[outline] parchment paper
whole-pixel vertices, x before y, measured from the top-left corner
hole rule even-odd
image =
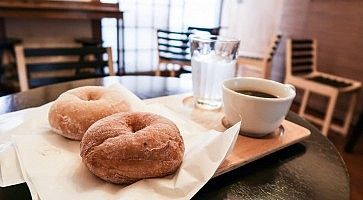
[[[17,124],[12,123],[13,126],[0,135],[3,149],[1,163],[1,172],[3,183],[9,184],[18,181],[25,180],[30,188],[33,198],[48,199],[117,199],[121,198],[134,199],[189,199],[211,178],[230,150],[237,137],[240,123],[222,133],[215,131],[206,131],[201,127],[193,122],[182,119],[176,114],[161,105],[151,105],[146,106],[143,102],[121,85],[112,86],[127,96],[127,101],[131,102],[133,110],[139,110],[151,112],[165,116],[176,123],[182,134],[186,148],[182,166],[176,174],[164,178],[146,179],[127,186],[107,183],[93,175],[83,164],[79,155],[79,142],[66,139],[52,132],[47,121],[47,115],[50,104],[39,107],[2,116],[0,120],[10,116],[16,119],[21,118]],[[16,145],[17,154],[20,162],[16,162],[16,155],[12,144],[9,140],[10,136]]]
[[[0,115],[0,186],[4,187],[16,184],[23,183],[24,179],[21,173],[13,142],[11,142],[11,136],[18,134],[35,134],[42,133],[43,130],[49,130],[49,125],[47,119],[47,115],[41,115],[36,111],[43,110],[48,110],[51,104],[49,103],[39,107],[27,109],[2,115]]]

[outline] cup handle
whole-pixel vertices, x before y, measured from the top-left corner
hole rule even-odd
[[[295,86],[294,86],[290,84],[284,84],[294,90],[296,93],[296,90]]]

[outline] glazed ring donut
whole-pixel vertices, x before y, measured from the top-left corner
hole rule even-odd
[[[123,99],[122,94],[115,90],[109,89],[99,86],[86,86],[73,89],[61,94],[51,107],[48,114],[48,120],[52,129],[57,133],[72,140],[81,140],[87,129],[95,122],[100,119],[115,113],[129,111],[129,106]]]
[[[82,139],[80,148],[82,160],[90,171],[97,176],[106,181],[118,184],[132,183],[145,178],[162,177],[174,173],[181,165],[184,153],[184,145],[183,140],[176,125],[171,121],[161,116],[155,114],[142,112],[130,112],[128,113],[120,113],[109,116],[98,121],[89,128]]]

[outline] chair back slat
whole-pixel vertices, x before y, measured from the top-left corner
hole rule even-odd
[[[29,57],[48,56],[70,56],[75,55],[79,56],[82,55],[97,54],[101,54],[106,53],[106,48],[98,47],[84,47],[80,48],[34,48],[24,49],[24,53],[25,57]]]
[[[167,59],[183,60],[187,61],[190,60],[190,55],[189,44],[188,46],[190,32],[179,32],[167,30],[159,29],[158,28],[157,33],[158,50],[159,56],[160,58]]]
[[[308,74],[314,71],[308,66],[297,66],[295,67],[294,68],[294,74]]]
[[[304,61],[306,60],[301,61],[301,60],[294,59],[293,61],[292,59],[292,65],[293,69],[295,67],[307,66],[311,66],[313,63],[313,62],[309,60],[310,61]]]
[[[171,34],[182,35],[190,35],[190,33],[188,32],[184,32],[174,31],[163,29],[157,29],[157,33]]]
[[[183,44],[188,42],[190,40],[187,38],[185,39],[181,38],[176,38],[163,36],[159,36],[158,39],[162,43],[164,39],[165,44],[167,44],[167,42],[172,41],[177,41],[182,43]]]
[[[315,42],[311,39],[293,39],[292,42],[293,45],[300,45],[298,44],[303,45],[309,45],[309,44],[311,45]]]
[[[64,82],[76,80],[78,80],[73,77],[47,77],[43,78],[33,78],[29,80],[30,85],[34,88],[46,85],[54,84]],[[97,75],[86,74],[78,76],[78,79],[95,78],[100,77],[104,77],[101,75]]]
[[[291,70],[292,75],[298,75],[307,74],[313,72],[316,64],[315,61],[316,50],[315,47],[315,41],[311,39],[291,39],[290,42],[289,49],[286,50],[290,52],[290,63],[287,63]]]
[[[308,52],[313,50],[313,47],[302,46],[301,48],[301,46],[293,45],[292,51],[295,53]]]
[[[187,45],[182,45],[170,44],[164,43],[166,44],[162,43],[159,43],[159,46],[165,48],[163,47],[167,48],[171,48],[170,47],[174,48],[187,49],[190,47]]]
[[[45,63],[27,64],[28,71],[31,72],[51,71],[60,70],[66,70],[78,68],[80,69],[93,68],[97,68],[100,66],[107,66],[108,64],[108,62],[104,61],[82,61],[80,62],[63,62],[49,63]]]
[[[21,90],[23,91],[32,88],[55,83],[94,77],[106,76],[104,69],[108,66],[110,75],[113,75],[112,50],[108,48],[93,46],[70,48],[23,48],[21,45],[16,48],[16,53]],[[107,54],[107,60],[105,60],[104,54]]]
[[[189,52],[183,51],[178,52],[173,50],[169,50],[159,49],[159,52],[165,53],[169,53],[175,55],[179,55],[184,56],[189,55]]]
[[[292,55],[292,59],[313,59],[313,54],[309,53],[307,54],[298,54]]]

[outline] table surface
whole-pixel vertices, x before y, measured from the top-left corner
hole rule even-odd
[[[332,143],[328,140],[312,125],[301,118],[293,112],[289,112],[287,119],[293,122],[309,129],[312,133],[309,138],[299,143],[286,148],[225,174],[212,179],[192,198],[194,199],[340,199],[350,199],[349,176],[345,165],[340,155]],[[0,114],[42,105],[46,103],[54,100],[63,92],[69,89],[81,86],[90,85],[99,85],[108,86],[118,82],[124,85],[142,99],[146,99],[156,97],[183,93],[192,91],[190,81],[182,79],[145,76],[124,76],[122,77],[109,77],[69,82],[38,88],[24,92],[6,96],[0,97]],[[30,199],[30,194],[25,183],[0,189],[0,199]]]

